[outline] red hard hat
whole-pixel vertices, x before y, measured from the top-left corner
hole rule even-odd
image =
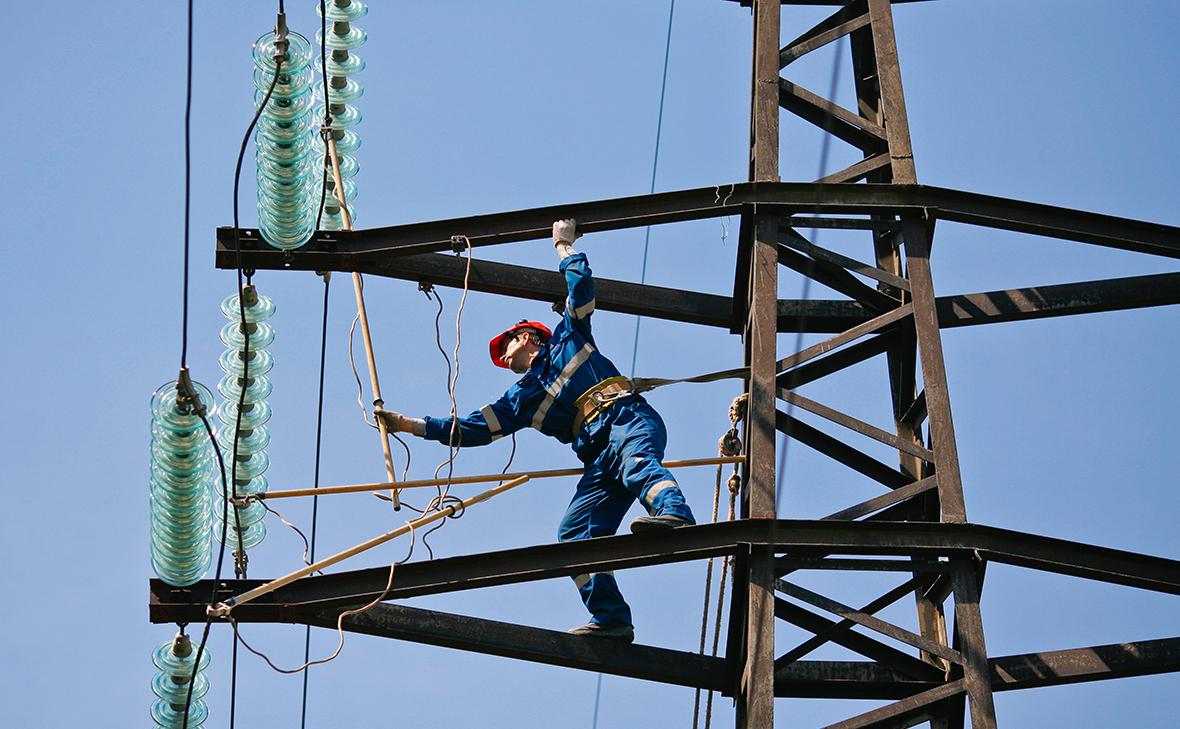
[[[538,331],[546,341],[552,336],[551,330],[545,325],[536,321],[522,320],[510,328],[493,338],[489,344],[489,353],[494,365],[507,368],[500,360],[503,350],[503,345],[506,339],[523,329],[533,329]]]

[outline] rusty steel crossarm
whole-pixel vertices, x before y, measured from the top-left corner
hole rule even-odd
[[[993,691],[1005,691],[1175,672],[1180,671],[1180,637],[1052,651],[989,658]],[[861,661],[800,661],[776,670],[776,696],[808,698],[854,698],[901,699],[939,686],[937,681],[917,679],[877,663]]]
[[[1180,228],[1091,212],[939,187],[912,186],[920,191],[917,195],[921,206],[931,209],[937,219],[946,220],[1060,239],[1094,244],[1107,247],[1180,259]]]
[[[938,297],[936,303],[940,328],[947,328],[1081,314],[1180,304],[1180,273],[1159,274],[975,293]]]
[[[843,213],[873,215],[927,212],[937,218],[1180,258],[1180,228],[957,190],[918,185],[778,182],[745,182],[685,190],[345,232],[320,233],[298,251],[277,251],[264,243],[255,229],[241,229],[242,264],[245,268],[352,271],[367,260],[450,250],[453,236],[466,236],[474,247],[548,238],[554,219],[576,217],[582,234],[738,214],[752,210],[755,205],[779,208],[784,213]],[[236,266],[235,246],[239,244],[232,228],[218,228],[216,266],[229,269]]]
[[[1031,688],[1180,671],[1180,637],[1169,638],[1009,656],[990,658],[992,687],[997,691]]]
[[[1180,273],[1161,274],[942,296],[937,301],[940,328],[947,328],[1175,304],[1180,303]],[[596,305],[598,309],[719,327],[728,327],[732,302],[729,297],[608,279],[596,279]],[[472,264],[470,290],[549,302],[558,302],[566,295],[565,280],[555,271],[476,259]],[[782,300],[778,302],[779,332],[796,332],[801,325],[808,333],[838,333],[870,319],[872,314],[857,302],[840,300]],[[366,261],[355,267],[362,273],[456,288],[462,287],[466,264],[463,260],[447,254],[428,254]]]
[[[798,661],[775,670],[775,696],[781,698],[896,699],[905,698],[939,686],[939,681],[916,679],[900,671],[870,661]]]
[[[241,229],[240,241],[235,239],[233,228],[225,227],[217,229],[217,267],[232,268],[236,265],[235,246],[242,245],[242,265],[246,268],[351,271],[363,258],[402,256],[451,250],[453,236],[464,236],[476,247],[550,238],[553,220],[570,217],[577,219],[579,233],[584,234],[740,214],[756,205],[786,207],[788,212],[884,214],[916,211],[912,190],[902,190],[903,186],[881,185],[757,182],[738,182],[707,187],[456,218],[345,232],[319,233],[297,251],[280,251],[270,248],[254,229]]]
[[[980,525],[874,521],[870,522],[750,519],[681,528],[662,534],[624,535],[499,551],[400,565],[389,599],[531,581],[593,572],[695,560],[736,553],[739,544],[769,545],[797,556],[811,554],[970,556],[976,554],[987,560],[1173,594],[1180,594],[1180,561]],[[362,604],[386,590],[388,566],[304,578],[233,611],[236,619],[243,622],[290,622],[294,611],[310,608]],[[152,622],[203,621],[205,602],[213,589],[208,579],[187,588],[174,588],[152,579],[149,611]],[[214,601],[222,601],[260,584],[259,580],[223,580]]]
[[[564,632],[398,605],[380,604],[365,612],[344,618],[343,628],[347,631],[571,668],[717,691],[725,689],[723,659],[682,651],[568,634]],[[300,623],[335,630],[338,617],[343,608],[302,612],[294,620]]]

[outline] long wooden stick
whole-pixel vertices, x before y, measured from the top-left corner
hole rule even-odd
[[[405,481],[396,484],[397,489],[430,487],[448,484],[456,485],[493,482],[518,478],[526,475],[533,479],[580,475],[585,471],[582,467],[534,472],[501,473],[459,477]],[[286,490],[258,494],[256,498],[269,500],[295,497],[379,491],[391,488],[392,483],[372,483]],[[745,456],[723,456],[708,458],[664,461],[662,465],[668,469],[736,463],[744,462]]]
[[[379,408],[383,405],[367,314],[363,294],[363,283],[360,272],[353,272],[352,277],[358,313],[367,362],[374,407]],[[333,194],[340,206],[343,228],[347,231],[352,231],[352,220],[345,198],[335,139],[328,133],[327,138],[334,187]],[[388,482],[392,483],[396,481],[387,426],[381,418],[376,418],[384,459]],[[401,510],[398,488],[392,488],[390,494],[395,510]]]
[[[210,615],[223,616],[228,614],[232,608],[278,589],[299,579],[375,547],[416,529],[448,516],[453,516],[456,512],[487,500],[529,481],[530,477],[525,475],[497,486],[461,502],[462,509],[458,509],[453,505],[448,505],[436,511],[406,523],[400,527],[281,577],[252,589],[240,595],[208,609]]]

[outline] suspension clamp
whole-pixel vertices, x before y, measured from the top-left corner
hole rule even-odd
[[[450,241],[452,250],[457,254],[461,254],[471,247],[471,244],[466,235],[452,235]]]
[[[286,58],[289,45],[287,38],[288,34],[288,28],[285,13],[277,13],[275,29],[275,53],[274,57],[276,61],[280,61]]]
[[[199,416],[205,416],[206,408],[195,389],[187,367],[182,367],[177,378],[177,397],[176,406],[179,413],[186,414],[195,414]]]

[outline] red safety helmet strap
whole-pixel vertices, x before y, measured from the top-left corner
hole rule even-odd
[[[521,330],[530,329],[535,330],[541,334],[547,342],[552,336],[552,332],[547,326],[540,322],[534,321],[522,320],[510,328],[490,340],[489,351],[493,364],[499,367],[508,368],[499,360],[503,353],[505,342]]]

